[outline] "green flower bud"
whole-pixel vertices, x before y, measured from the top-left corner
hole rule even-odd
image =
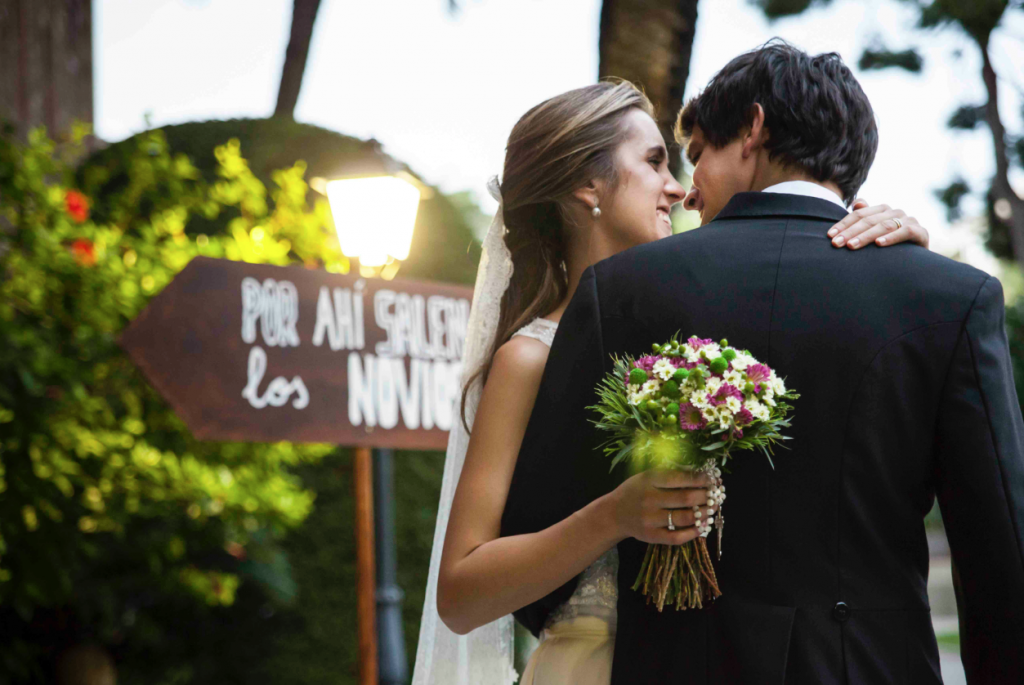
[[[681,393],[680,392],[678,382],[671,380],[662,385],[662,393],[663,395],[672,399],[676,399],[680,397]]]
[[[710,362],[710,367],[711,371],[717,374],[724,373],[728,368],[728,361],[722,357],[718,357]]]
[[[720,342],[720,347],[724,348],[728,347],[728,343],[727,339],[723,338]]]
[[[723,351],[722,355],[728,362],[732,362],[737,356],[737,352],[732,348],[727,348]]]
[[[672,377],[677,383],[681,383],[687,379],[690,375],[690,370],[683,368],[678,368],[674,373]]]
[[[657,343],[653,343],[652,346],[652,351],[656,353],[660,353],[661,349],[661,345]]]
[[[678,416],[675,414],[668,414],[665,418],[666,425],[673,425],[678,423]]]
[[[666,408],[666,412],[671,415],[678,415],[679,411],[679,404],[674,402],[669,404]]]
[[[743,391],[747,394],[753,394],[755,389],[755,385],[751,382],[749,382],[745,384]]]
[[[657,401],[653,400],[648,400],[646,403],[646,407],[649,411],[656,412],[660,412],[661,406]]]
[[[648,376],[645,370],[639,368],[635,368],[630,371],[629,378],[630,384],[637,385],[642,385],[648,380]]]

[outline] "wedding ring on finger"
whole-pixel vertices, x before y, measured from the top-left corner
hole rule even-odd
[[[894,222],[896,227],[895,230],[899,230],[903,225],[902,221],[898,218],[893,218],[893,222]]]
[[[675,531],[676,527],[673,522],[672,511],[668,509],[668,525],[667,527],[669,531]]]

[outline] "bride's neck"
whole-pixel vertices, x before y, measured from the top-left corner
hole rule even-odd
[[[582,277],[584,271],[590,266],[619,252],[623,248],[616,248],[592,232],[583,231],[579,239],[569,239],[567,247],[566,263],[568,282],[568,286],[565,299],[551,312],[544,317],[555,322],[559,321],[572,298]]]

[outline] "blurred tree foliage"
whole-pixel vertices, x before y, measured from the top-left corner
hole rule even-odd
[[[304,153],[326,167],[331,160],[317,155],[331,136],[336,150],[357,148],[361,141],[288,122],[308,139],[266,141],[266,122],[241,122],[241,136],[230,139],[231,125],[201,125],[146,132],[93,156],[73,175],[41,130],[21,147],[7,130],[0,138],[0,638],[0,682],[51,682],[58,657],[70,645],[94,641],[116,657],[122,683],[201,683],[250,682],[264,674],[282,682],[351,681],[356,671],[352,583],[345,578],[354,575],[348,454],[323,445],[198,443],[116,345],[117,334],[194,255],[345,270],[325,203],[305,183]],[[398,467],[400,574],[406,590],[406,641],[414,655],[444,455],[422,454],[400,456]],[[438,193],[422,203],[416,238],[424,252],[458,253],[448,264],[429,254],[402,273],[471,282],[479,249],[457,207]],[[201,150],[194,161],[174,146],[175,134]],[[242,158],[239,137],[252,138],[257,164]],[[318,511],[311,517],[315,492],[322,492]]]
[[[1024,198],[1010,183],[1013,165],[1024,167],[1024,132],[1013,133],[1007,130],[998,108],[1000,81],[990,58],[990,47],[992,36],[1008,13],[1024,11],[1024,2],[1005,0],[900,0],[915,7],[917,11],[917,28],[924,30],[952,28],[967,36],[978,50],[982,64],[980,76],[986,92],[985,102],[964,104],[951,114],[947,123],[952,130],[974,130],[981,126],[987,127],[992,137],[996,173],[984,189],[971,189],[962,178],[954,178],[949,186],[936,190],[936,196],[945,204],[950,220],[960,217],[960,202],[975,192],[984,199],[988,230],[987,246],[996,256],[1013,259],[1024,265]],[[860,67],[865,70],[897,67],[917,74],[922,70],[923,60],[914,47],[898,51],[876,46],[865,51],[860,61]],[[767,11],[774,10],[780,15],[797,13],[813,3],[797,0],[757,0]],[[779,11],[784,5],[792,11]]]
[[[8,128],[0,138],[0,191],[3,232],[0,238],[0,539],[0,615],[7,639],[0,641],[0,670],[18,680],[47,680],[42,664],[64,645],[89,637],[116,648],[148,635],[156,646],[170,629],[149,613],[168,599],[218,606],[232,604],[241,574],[260,565],[269,593],[288,599],[290,581],[276,562],[278,538],[308,516],[314,497],[286,467],[318,460],[331,449],[325,446],[198,443],[117,347],[117,334],[196,254],[281,264],[299,261],[341,270],[347,267],[329,230],[326,205],[308,206],[302,164],[275,173],[276,188],[270,194],[249,169],[235,140],[216,149],[219,180],[197,193],[198,172],[185,155],[172,155],[159,131],[148,134],[130,161],[133,172],[123,194],[100,208],[105,222],[89,217],[91,198],[73,189],[71,175],[42,130],[35,131],[22,147]],[[193,213],[212,218],[228,206],[238,210],[226,236],[187,235],[183,228]],[[165,196],[144,221],[132,202],[158,185],[164,186]],[[85,130],[79,128],[73,142],[79,144]]]

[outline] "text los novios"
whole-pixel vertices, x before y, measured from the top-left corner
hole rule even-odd
[[[373,354],[365,353],[364,297],[365,281],[359,279],[352,288],[320,287],[311,345],[328,347],[333,351],[347,351],[348,417],[352,426],[395,428],[400,420],[407,429],[450,429],[455,416],[455,405],[461,393],[461,359],[469,311],[469,301],[460,298],[414,295],[381,288],[374,293],[372,305],[374,321],[386,334],[385,340],[376,344]],[[242,340],[249,345],[257,342],[257,336],[266,347],[298,347],[301,342],[297,328],[299,310],[297,289],[291,282],[247,277],[242,280]],[[241,395],[255,408],[280,407],[289,402],[296,410],[307,407],[311,398],[301,376],[272,378],[261,393],[260,388],[267,373],[267,354],[258,343],[249,350],[246,385]]]

